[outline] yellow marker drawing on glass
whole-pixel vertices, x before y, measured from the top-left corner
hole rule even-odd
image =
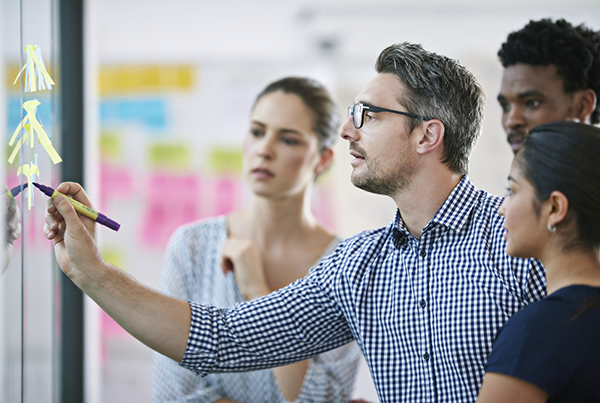
[[[36,100],[31,100],[22,104],[27,113],[13,134],[9,143],[10,147],[14,143],[21,128],[25,128],[25,132],[13,150],[9,158],[8,162],[12,164],[18,152],[23,144],[29,139],[32,149],[34,144],[33,139],[35,133],[37,133],[39,143],[42,145],[52,160],[54,164],[61,162],[62,160],[53,146],[49,138],[36,118],[36,110],[40,102]]]
[[[32,182],[33,182],[32,178],[35,174],[39,175],[39,170],[37,166],[30,161],[30,165],[26,164],[18,168],[17,176],[23,174],[27,179],[27,186],[28,190],[27,194],[28,200],[28,210],[31,209],[33,202],[33,193],[32,188],[33,190]]]
[[[14,86],[23,72],[25,70],[24,89],[25,92],[34,92],[37,90],[51,89],[51,86],[55,84],[46,69],[39,47],[36,45],[27,45],[24,49],[27,53],[27,58],[26,62],[13,83]]]

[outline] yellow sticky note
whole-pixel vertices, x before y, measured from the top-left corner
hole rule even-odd
[[[110,160],[116,160],[122,155],[123,147],[122,135],[118,133],[112,132],[102,132],[100,135],[100,150],[102,158]]]
[[[184,169],[190,167],[191,153],[189,146],[185,143],[155,143],[150,146],[148,156],[148,161],[152,167],[165,168]]]
[[[99,92],[103,95],[108,95],[134,93],[144,93],[159,92],[175,90],[188,90],[192,88],[196,85],[196,67],[191,65],[116,65],[101,67],[99,73]]]
[[[211,149],[209,153],[209,167],[214,173],[241,174],[243,160],[242,155],[242,151],[240,147],[232,147],[216,146]]]
[[[30,138],[30,144],[33,148],[33,135],[37,134],[38,138],[38,142],[42,145],[52,160],[54,164],[61,162],[62,160],[54,148],[49,138],[36,118],[36,110],[40,102],[36,100],[32,100],[23,103],[22,107],[26,110],[27,114],[26,115],[15,130],[8,145],[13,145],[21,129],[25,128],[26,132],[16,146],[9,158],[9,163],[12,163],[22,145]]]
[[[27,191],[28,199],[28,209],[31,209],[33,202],[33,187],[32,182],[33,182],[32,178],[35,174],[39,175],[39,170],[37,166],[30,161],[30,165],[26,164],[18,168],[17,175],[18,176],[22,174],[27,178],[28,188],[28,193]]]
[[[14,80],[13,85],[18,81],[21,75],[25,71],[24,84],[24,92],[33,92],[40,90],[51,89],[51,86],[55,84],[47,71],[43,61],[40,49],[37,45],[27,45],[24,49],[27,53],[26,63],[20,71]]]

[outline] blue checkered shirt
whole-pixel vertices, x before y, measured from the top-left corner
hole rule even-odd
[[[528,303],[542,298],[545,294],[544,269],[538,261],[511,258],[505,252],[503,220],[497,211],[502,199],[475,188],[466,175],[455,188],[417,239],[408,232],[399,213],[388,227],[363,232],[342,242],[333,254],[325,258],[304,278],[270,295],[230,308],[219,308],[190,302],[192,321],[187,347],[181,365],[201,375],[212,372],[244,371],[275,366],[305,359],[356,339],[366,359],[381,402],[474,402],[484,374],[484,366],[497,331],[512,315]]]

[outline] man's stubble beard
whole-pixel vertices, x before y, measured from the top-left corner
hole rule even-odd
[[[379,177],[375,174],[376,170],[372,169],[369,162],[365,160],[367,171],[361,174],[356,174],[356,170],[353,171],[351,178],[353,185],[360,189],[364,190],[371,193],[384,195],[392,197],[408,186],[414,170],[408,167],[407,164],[403,164],[402,168],[387,177]]]

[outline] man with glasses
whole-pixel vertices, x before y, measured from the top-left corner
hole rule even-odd
[[[498,100],[502,108],[502,123],[507,135],[507,139],[514,153],[519,150],[529,131],[534,127],[542,124],[556,121],[569,120],[590,124],[600,123],[600,104],[597,99],[600,92],[600,32],[591,30],[583,25],[575,26],[563,19],[555,20],[544,19],[537,21],[531,21],[523,28],[510,34],[497,53],[504,68],[502,83]]]
[[[349,143],[353,184],[362,189],[391,197],[397,205],[396,217],[388,227],[363,232],[342,242],[335,252],[318,263],[303,279],[265,297],[224,309],[175,300],[150,290],[100,259],[90,220],[79,219],[67,201],[57,196],[46,217],[45,236],[54,240],[56,258],[65,273],[123,327],[145,344],[201,375],[211,372],[245,371],[298,362],[356,339],[367,361],[381,402],[460,402],[475,401],[495,334],[508,318],[527,303],[541,298],[545,293],[544,269],[534,261],[510,258],[505,252],[503,220],[497,211],[502,199],[476,189],[466,174],[470,152],[482,128],[483,92],[473,75],[455,61],[427,51],[417,44],[401,43],[384,49],[377,60],[377,75],[358,96],[340,133]],[[67,183],[56,188],[86,204],[91,203],[79,185]]]

